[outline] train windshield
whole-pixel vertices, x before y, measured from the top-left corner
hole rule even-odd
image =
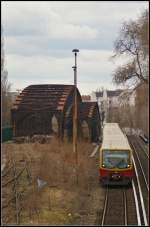
[[[106,150],[104,151],[103,152],[103,162],[102,164],[103,168],[127,168],[129,164],[129,151],[125,150],[127,151],[117,151],[119,150],[115,151]]]

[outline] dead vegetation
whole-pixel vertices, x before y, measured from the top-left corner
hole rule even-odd
[[[73,148],[71,143],[61,143],[57,140],[53,139],[50,144],[30,143],[17,144],[13,143],[4,143],[2,146],[3,154],[4,152],[7,160],[9,160],[12,156],[15,160],[17,172],[23,167],[23,162],[26,161],[31,177],[31,182],[30,184],[25,174],[21,176],[18,181],[18,190],[24,189],[23,196],[20,205],[22,209],[19,219],[19,224],[42,224],[53,225],[80,224],[83,215],[88,215],[88,214],[92,208],[92,194],[97,186],[97,170],[94,159],[90,159],[89,156],[93,150],[93,145],[91,144],[82,142],[78,144],[78,151],[79,155],[78,160],[78,185],[76,179],[76,170],[75,155],[73,152]],[[41,188],[38,187],[38,179],[47,184]],[[9,216],[10,212],[5,211],[5,216]],[[13,210],[11,215],[15,217],[15,213]],[[10,206],[14,206],[13,201]],[[9,165],[5,165],[7,169]],[[8,224],[12,224],[11,220]]]

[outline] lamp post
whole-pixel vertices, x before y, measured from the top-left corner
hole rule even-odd
[[[75,66],[72,67],[74,71],[74,87],[75,85],[74,92],[74,103],[73,107],[74,105],[73,112],[73,152],[75,153],[76,165],[76,169],[77,183],[78,185],[78,159],[77,144],[77,52],[79,52],[79,50],[77,49],[73,49],[72,51],[75,55]]]

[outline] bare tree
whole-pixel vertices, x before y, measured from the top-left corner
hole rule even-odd
[[[142,82],[148,84],[148,30],[148,10],[145,10],[137,21],[133,21],[125,22],[122,27],[119,36],[115,42],[114,47],[114,49],[115,55],[112,57],[123,56],[125,55],[130,57],[130,59],[128,63],[124,65],[117,68],[113,75],[113,82],[119,85],[120,84],[124,84],[127,82],[132,81],[132,86],[134,81],[134,86]]]
[[[148,88],[149,70],[149,66],[148,62],[149,58],[149,54],[148,27],[149,11],[145,10],[137,20],[133,21],[126,22],[122,25],[119,36],[115,42],[114,47],[114,51],[115,53],[113,57],[114,58],[121,56],[125,56],[129,57],[128,63],[117,67],[113,75],[113,82],[118,85],[127,85],[132,87],[132,92],[129,94],[131,95],[133,91],[136,91],[136,106],[129,106],[127,101],[119,109],[120,114],[118,116],[118,120],[120,115],[121,119],[120,123],[122,127],[138,128],[143,129],[147,134],[148,126],[147,128],[148,122],[148,117],[147,119],[148,111],[148,105],[147,98]],[[143,89],[141,91],[141,85]]]
[[[10,114],[11,102],[11,98],[9,93],[11,85],[8,80],[8,73],[6,69],[5,68],[5,62],[4,45],[4,40],[2,35],[1,37],[1,92],[2,114],[2,125],[5,126],[9,124],[10,124]]]

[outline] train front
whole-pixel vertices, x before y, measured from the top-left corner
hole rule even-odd
[[[125,185],[130,183],[132,179],[133,175],[132,158],[132,151],[130,150],[101,150],[100,155],[100,167],[99,171],[100,177],[100,181],[104,184],[110,184],[114,185],[121,184]]]

